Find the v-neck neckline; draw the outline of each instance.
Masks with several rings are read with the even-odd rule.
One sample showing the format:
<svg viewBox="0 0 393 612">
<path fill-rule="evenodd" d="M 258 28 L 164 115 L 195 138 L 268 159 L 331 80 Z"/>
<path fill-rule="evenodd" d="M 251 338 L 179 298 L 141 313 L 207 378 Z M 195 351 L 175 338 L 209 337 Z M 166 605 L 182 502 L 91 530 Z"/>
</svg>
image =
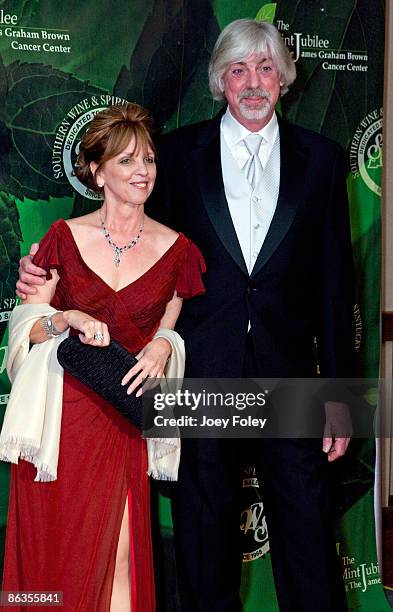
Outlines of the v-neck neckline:
<svg viewBox="0 0 393 612">
<path fill-rule="evenodd" d="M 162 260 L 168 256 L 168 255 L 177 244 L 182 237 L 183 239 L 183 235 L 184 234 L 180 233 L 172 245 L 164 252 L 162 256 L 158 259 L 144 272 L 138 277 L 126 285 L 116 290 L 112 287 L 96 272 L 87 264 L 83 258 L 77 243 L 70 227 L 64 219 L 61 220 L 66 227 L 68 231 L 70 236 L 76 252 L 80 261 L 87 270 L 92 274 L 104 285 L 112 292 L 116 294 L 120 294 L 124 290 L 133 285 L 142 279 L 152 271 Z"/>
</svg>

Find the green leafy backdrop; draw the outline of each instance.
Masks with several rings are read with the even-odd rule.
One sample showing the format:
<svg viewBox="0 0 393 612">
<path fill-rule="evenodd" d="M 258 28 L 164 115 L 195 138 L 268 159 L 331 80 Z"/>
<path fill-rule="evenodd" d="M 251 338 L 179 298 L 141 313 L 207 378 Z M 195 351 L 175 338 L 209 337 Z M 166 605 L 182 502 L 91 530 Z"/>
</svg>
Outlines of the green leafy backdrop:
<svg viewBox="0 0 393 612">
<path fill-rule="evenodd" d="M 116 1 L 70 0 L 65 4 L 48 0 L 0 0 L 0 9 L 18 17 L 18 26 L 28 31 L 47 29 L 70 34 L 71 53 L 24 52 L 12 49 L 4 25 L 0 27 L 0 178 L 0 317 L 0 367 L 7 343 L 5 318 L 13 299 L 19 257 L 28 251 L 31 242 L 38 240 L 56 218 L 82 214 L 97 204 L 73 191 L 66 177 L 55 179 L 51 166 L 53 144 L 60 124 L 71 108 L 83 99 L 102 94 L 110 94 L 138 102 L 152 110 L 158 127 L 165 131 L 214 116 L 219 108 L 208 92 L 207 65 L 215 40 L 222 28 L 235 18 L 250 17 L 289 24 L 290 32 L 310 33 L 329 40 L 329 49 L 350 49 L 368 54 L 368 71 L 363 73 L 322 69 L 321 58 L 300 59 L 297 64 L 298 78 L 289 94 L 282 99 L 281 112 L 289 120 L 322 133 L 337 141 L 349 152 L 354 133 L 365 115 L 382 105 L 384 2 L 361 0 L 283 0 L 271 4 L 258 0 L 120 0 Z M 360 178 L 348 172 L 354 252 L 357 275 L 357 300 L 361 340 L 358 347 L 358 372 L 364 376 L 378 376 L 379 339 L 380 196 L 369 189 Z M 360 563 L 376 562 L 372 523 L 373 511 L 374 445 L 370 442 L 352 444 L 350 455 L 339 465 L 333 467 L 337 493 L 337 539 L 339 554 L 351 554 Z M 243 591 L 246 612 L 263 610 L 277 611 L 269 558 L 267 554 L 256 561 L 244 564 Z M 348 593 L 351 609 L 381 611 L 387 609 L 380 585 L 376 584 L 362 593 L 358 590 Z M 159 507 L 159 514 L 169 560 L 171 526 L 168 504 L 162 497 Z M 3 534 L 6 520 L 8 466 L 1 464 L 0 520 Z M 9 389 L 3 361 L 0 371 L 0 412 Z M 167 589 L 159 585 L 162 610 L 175 609 Z M 373 170 L 376 181 L 380 180 L 381 168 Z"/>
</svg>

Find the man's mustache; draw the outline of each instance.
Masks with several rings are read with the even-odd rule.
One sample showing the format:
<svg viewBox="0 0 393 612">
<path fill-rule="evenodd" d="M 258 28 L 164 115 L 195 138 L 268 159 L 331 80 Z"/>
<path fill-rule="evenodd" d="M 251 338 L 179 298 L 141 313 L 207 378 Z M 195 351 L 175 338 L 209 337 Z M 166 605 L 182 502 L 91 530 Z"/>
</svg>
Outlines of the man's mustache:
<svg viewBox="0 0 393 612">
<path fill-rule="evenodd" d="M 269 102 L 271 97 L 271 96 L 270 92 L 262 89 L 245 89 L 247 90 L 242 90 L 238 95 L 238 101 L 242 101 L 243 98 L 262 97 L 266 98 Z"/>
</svg>

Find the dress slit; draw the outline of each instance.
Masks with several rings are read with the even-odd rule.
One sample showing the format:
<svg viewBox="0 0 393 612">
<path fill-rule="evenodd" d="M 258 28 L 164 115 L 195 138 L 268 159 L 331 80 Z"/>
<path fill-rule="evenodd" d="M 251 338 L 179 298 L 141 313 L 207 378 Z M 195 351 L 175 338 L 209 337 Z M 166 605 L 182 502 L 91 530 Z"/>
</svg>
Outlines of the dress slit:
<svg viewBox="0 0 393 612">
<path fill-rule="evenodd" d="M 127 494 L 127 498 L 129 517 L 128 516 L 129 524 L 129 562 L 130 586 L 131 608 L 131 612 L 137 611 L 137 600 L 136 577 L 135 555 L 134 546 L 134 542 L 132 524 L 133 524 L 132 517 L 132 498 L 131 491 L 129 488 Z"/>
</svg>

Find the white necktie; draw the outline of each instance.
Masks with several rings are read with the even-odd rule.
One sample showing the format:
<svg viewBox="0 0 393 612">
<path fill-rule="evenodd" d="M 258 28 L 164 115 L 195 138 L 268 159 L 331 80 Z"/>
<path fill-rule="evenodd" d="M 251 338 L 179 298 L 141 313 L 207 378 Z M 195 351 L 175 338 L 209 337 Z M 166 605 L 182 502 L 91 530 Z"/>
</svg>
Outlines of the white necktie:
<svg viewBox="0 0 393 612">
<path fill-rule="evenodd" d="M 259 156 L 259 150 L 263 140 L 263 137 L 259 134 L 250 134 L 243 140 L 246 146 L 250 156 L 244 168 L 246 177 L 252 188 L 254 190 L 261 180 L 263 173 L 263 168 Z"/>
</svg>

